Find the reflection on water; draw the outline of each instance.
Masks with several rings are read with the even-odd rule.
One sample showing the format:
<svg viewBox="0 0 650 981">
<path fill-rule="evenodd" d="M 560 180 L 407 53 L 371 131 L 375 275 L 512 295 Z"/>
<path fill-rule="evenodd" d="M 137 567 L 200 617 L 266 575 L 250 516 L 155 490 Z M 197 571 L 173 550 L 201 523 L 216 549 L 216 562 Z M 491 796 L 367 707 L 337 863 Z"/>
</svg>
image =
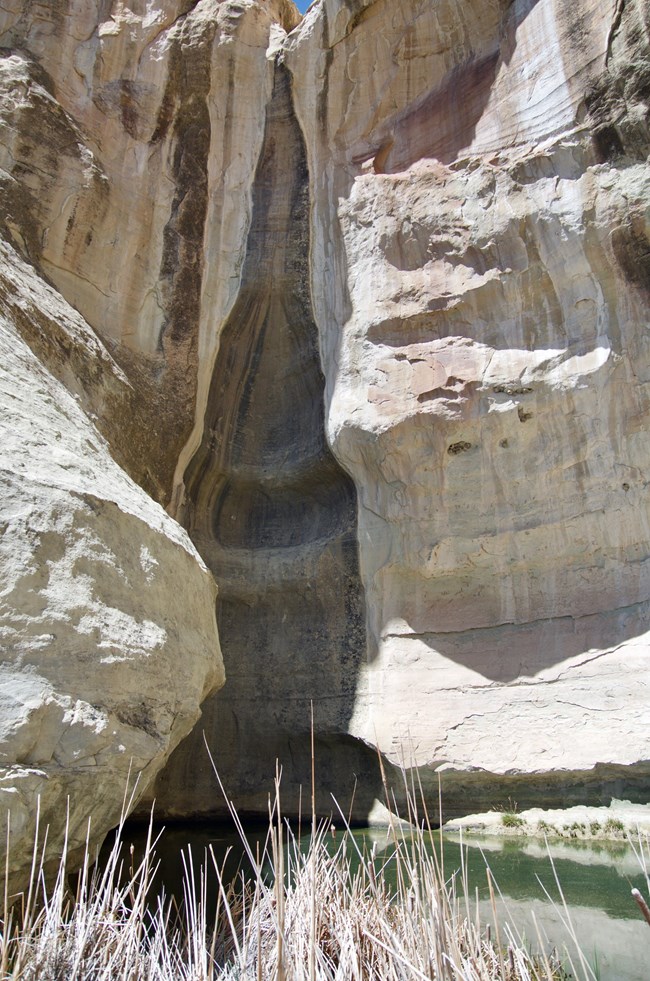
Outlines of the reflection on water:
<svg viewBox="0 0 650 981">
<path fill-rule="evenodd" d="M 554 869 L 568 905 L 600 909 L 613 918 L 635 918 L 636 907 L 629 893 L 633 887 L 646 891 L 645 878 L 639 860 L 630 846 L 623 842 L 546 842 L 542 839 L 509 838 L 503 839 L 474 837 L 465 840 L 471 871 L 477 882 L 488 863 L 504 895 L 518 900 L 544 898 L 543 886 L 553 898 L 559 898 Z M 460 849 L 459 839 L 455 838 L 446 843 L 446 847 L 453 855 L 453 849 Z"/>
<path fill-rule="evenodd" d="M 528 947 L 539 948 L 539 937 L 550 947 L 566 947 L 574 957 L 575 951 L 558 887 L 559 881 L 575 935 L 598 981 L 647 981 L 650 977 L 650 932 L 630 894 L 636 887 L 647 897 L 650 887 L 634 849 L 620 842 L 545 842 L 541 839 L 483 837 L 473 836 L 461 842 L 457 836 L 444 835 L 442 857 L 446 879 L 456 876 L 460 893 L 461 846 L 472 905 L 477 895 L 482 921 L 491 922 L 492 915 L 486 871 L 487 864 L 498 887 L 497 912 L 501 925 L 508 919 Z M 155 849 L 160 864 L 154 888 L 183 899 L 184 854 L 190 851 L 193 865 L 213 864 L 208 848 L 227 878 L 250 874 L 251 868 L 236 832 L 213 825 L 175 825 L 163 832 Z M 351 834 L 357 847 L 368 854 L 374 848 L 377 867 L 382 867 L 388 882 L 395 881 L 394 840 L 380 830 L 353 830 Z M 246 828 L 252 854 L 265 852 L 267 826 Z M 136 854 L 143 849 L 147 831 L 140 825 L 126 827 L 123 837 L 127 847 L 133 842 Z M 208 875 L 209 900 L 216 905 L 217 889 L 215 874 Z M 341 844 L 341 831 L 328 844 L 333 851 Z M 308 849 L 309 835 L 300 836 L 301 851 Z M 408 848 L 408 834 L 401 841 L 400 848 Z M 354 855 L 354 844 L 349 843 L 350 855 Z M 439 852 L 439 836 L 433 835 Z"/>
</svg>

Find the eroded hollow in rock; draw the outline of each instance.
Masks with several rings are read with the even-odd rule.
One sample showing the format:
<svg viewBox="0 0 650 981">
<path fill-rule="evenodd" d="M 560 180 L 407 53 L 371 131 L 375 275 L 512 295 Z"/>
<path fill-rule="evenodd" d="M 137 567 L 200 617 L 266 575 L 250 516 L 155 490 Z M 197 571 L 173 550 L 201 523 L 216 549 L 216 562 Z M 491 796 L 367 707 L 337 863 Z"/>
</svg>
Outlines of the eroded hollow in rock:
<svg viewBox="0 0 650 981">
<path fill-rule="evenodd" d="M 310 714 L 313 700 L 315 730 L 327 743 L 327 781 L 319 780 L 324 809 L 331 810 L 330 792 L 354 779 L 344 762 L 359 665 L 365 651 L 365 618 L 357 555 L 355 487 L 331 454 L 325 438 L 322 375 L 308 283 L 309 227 L 308 175 L 302 136 L 293 110 L 290 75 L 277 66 L 273 95 L 267 111 L 265 135 L 253 191 L 253 211 L 240 294 L 222 333 L 206 411 L 203 441 L 186 473 L 188 531 L 220 585 L 217 613 L 227 679 L 223 693 L 204 704 L 202 723 L 174 755 L 154 790 L 159 814 L 218 815 L 224 810 L 203 742 L 204 730 L 227 790 L 242 813 L 264 813 L 278 758 L 282 765 L 285 812 L 297 812 L 301 785 L 306 803 L 310 781 Z M 337 765 L 337 745 L 342 746 L 340 769 Z"/>
</svg>

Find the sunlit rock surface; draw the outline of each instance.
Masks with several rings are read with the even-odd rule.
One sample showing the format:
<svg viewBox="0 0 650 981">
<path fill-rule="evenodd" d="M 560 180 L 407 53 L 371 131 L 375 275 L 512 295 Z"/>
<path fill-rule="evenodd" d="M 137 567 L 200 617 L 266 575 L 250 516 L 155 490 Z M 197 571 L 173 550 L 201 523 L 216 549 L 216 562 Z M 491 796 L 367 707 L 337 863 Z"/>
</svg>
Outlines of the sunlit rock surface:
<svg viewBox="0 0 650 981">
<path fill-rule="evenodd" d="M 273 86 L 273 64 L 265 57 L 272 32 L 281 30 L 276 20 L 292 25 L 300 18 L 287 0 L 233 2 L 173 0 L 96 3 L 74 2 L 13 2 L 0 10 L 0 92 L 0 159 L 3 210 L 7 229 L 29 257 L 110 345 L 138 394 L 124 402 L 121 423 L 129 472 L 156 499 L 169 502 L 177 460 L 193 429 L 196 401 L 203 407 L 218 340 L 217 326 L 236 298 L 250 209 L 250 189 L 263 134 L 265 106 Z"/>
<path fill-rule="evenodd" d="M 95 359 L 71 343 L 69 361 L 52 351 L 59 327 L 30 331 L 30 318 L 13 320 L 32 351 L 79 400 L 130 477 L 183 524 L 220 587 L 217 609 L 228 681 L 150 791 L 162 815 L 189 816 L 224 813 L 204 745 L 204 731 L 230 796 L 244 812 L 263 813 L 278 757 L 290 813 L 309 800 L 312 705 L 320 810 L 331 810 L 331 791 L 361 821 L 383 793 L 379 761 L 398 801 L 403 795 L 400 766 L 414 767 L 435 808 L 440 775 L 448 816 L 516 798 L 522 805 L 643 796 L 648 786 L 649 469 L 648 414 L 649 31 L 647 6 L 639 0 L 401 0 L 318 0 L 302 20 L 290 0 L 222 0 L 41 4 L 10 0 L 0 12 L 0 186 L 2 235 L 102 339 Z"/>
<path fill-rule="evenodd" d="M 0 246 L 0 618 L 0 835 L 4 846 L 9 832 L 9 891 L 24 885 L 40 818 L 39 842 L 47 829 L 48 859 L 57 864 L 66 833 L 71 860 L 77 859 L 87 840 L 91 850 L 117 822 L 132 793 L 134 803 L 199 717 L 201 700 L 224 682 L 214 611 L 215 583 L 183 530 L 126 475 L 110 456 L 109 447 L 81 407 L 85 396 L 72 394 L 39 360 L 22 337 L 23 329 L 36 348 L 40 339 L 53 360 L 62 359 L 62 374 L 71 371 L 66 357 L 84 359 L 96 382 L 125 384 L 118 368 L 82 318 L 5 245 Z"/>
<path fill-rule="evenodd" d="M 441 770 L 446 805 L 453 813 L 476 798 L 568 799 L 611 792 L 617 779 L 640 788 L 647 779 L 649 648 L 648 405 L 649 355 L 648 326 L 650 175 L 648 164 L 648 10 L 643 3 L 466 2 L 326 3 L 314 7 L 288 45 L 297 109 L 305 134 L 313 195 L 312 288 L 325 369 L 327 433 L 335 454 L 355 481 L 359 497 L 360 564 L 368 614 L 368 656 L 359 675 L 351 732 L 396 762 L 418 765 L 423 780 L 435 788 Z"/>
</svg>

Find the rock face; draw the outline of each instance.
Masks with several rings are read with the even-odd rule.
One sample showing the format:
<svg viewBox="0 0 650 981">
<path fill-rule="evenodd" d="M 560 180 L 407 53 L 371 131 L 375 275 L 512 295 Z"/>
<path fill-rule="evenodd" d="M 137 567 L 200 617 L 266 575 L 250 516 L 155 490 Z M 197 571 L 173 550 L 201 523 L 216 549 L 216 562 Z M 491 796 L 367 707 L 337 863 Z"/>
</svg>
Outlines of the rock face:
<svg viewBox="0 0 650 981">
<path fill-rule="evenodd" d="M 55 316 L 42 331 L 16 311 L 12 321 L 28 345 L 94 420 L 121 468 L 184 525 L 220 587 L 217 609 L 228 682 L 205 706 L 201 726 L 176 751 L 150 793 L 162 814 L 222 814 L 203 744 L 204 728 L 229 793 L 242 810 L 263 814 L 277 756 L 283 765 L 287 812 L 308 799 L 312 705 L 321 810 L 330 810 L 330 790 L 361 820 L 382 793 L 377 751 L 395 798 L 402 797 L 402 767 L 411 767 L 436 802 L 440 776 L 449 816 L 516 798 L 522 806 L 641 795 L 648 789 L 647 708 L 650 534 L 646 472 L 650 469 L 647 312 L 650 287 L 649 21 L 643 0 L 317 0 L 302 21 L 290 0 L 167 0 L 43 5 L 12 0 L 0 12 L 0 187 L 3 236 L 54 302 L 72 304 L 92 341 L 72 342 Z"/>
<path fill-rule="evenodd" d="M 378 747 L 388 760 L 417 766 L 434 791 L 440 772 L 448 811 L 467 809 L 468 796 L 560 799 L 611 792 L 616 778 L 632 793 L 647 781 L 649 615 L 648 438 L 648 220 L 650 216 L 648 10 L 642 2 L 475 2 L 338 4 L 326 1 L 313 10 L 288 50 L 298 114 L 305 133 L 313 192 L 312 284 L 327 379 L 327 437 L 358 489 L 360 561 L 368 611 L 368 658 L 360 674 L 350 733 Z"/>
<path fill-rule="evenodd" d="M 123 472 L 76 398 L 46 368 L 16 330 L 17 323 L 42 333 L 52 353 L 84 355 L 97 380 L 125 384 L 116 365 L 79 315 L 9 247 L 0 246 L 0 478 L 2 485 L 0 509 L 0 592 L 2 663 L 0 670 L 0 834 L 6 843 L 10 810 L 10 889 L 22 887 L 29 871 L 38 813 L 56 864 L 68 821 L 69 856 L 73 861 L 83 849 L 89 829 L 91 848 L 118 822 L 124 801 L 135 788 L 136 801 L 175 747 L 197 721 L 201 699 L 224 682 L 214 614 L 215 584 L 182 529 Z"/>
<path fill-rule="evenodd" d="M 7 230 L 39 269 L 109 344 L 138 394 L 122 401 L 119 422 L 126 468 L 151 495 L 165 503 L 170 500 L 178 457 L 194 426 L 195 403 L 203 404 L 217 341 L 213 327 L 234 302 L 249 212 L 246 196 L 255 168 L 263 132 L 264 111 L 274 72 L 266 57 L 271 28 L 280 16 L 299 17 L 283 0 L 266 3 L 171 0 L 103 4 L 74 0 L 62 3 L 13 2 L 0 10 L 0 41 L 5 56 L 0 71 L 0 166 L 5 172 L 2 188 Z"/>
<path fill-rule="evenodd" d="M 147 160 L 139 158 L 130 131 L 137 124 L 120 87 L 111 88 L 116 65 L 134 55 L 137 17 L 124 10 L 103 26 L 93 5 L 7 4 L 0 14 L 3 47 L 0 60 L 0 328 L 2 356 L 0 471 L 3 487 L 0 524 L 2 691 L 0 706 L 0 837 L 6 842 L 7 810 L 11 811 L 10 888 L 22 887 L 31 857 L 37 811 L 56 863 L 68 815 L 69 854 L 74 861 L 87 839 L 89 818 L 91 847 L 116 823 L 137 778 L 135 802 L 200 715 L 200 702 L 225 680 L 216 627 L 214 581 L 183 530 L 131 478 L 161 500 L 169 496 L 178 447 L 192 426 L 193 401 L 183 388 L 197 334 L 166 347 L 146 309 L 156 298 L 157 272 L 147 277 L 160 256 L 145 247 L 162 202 L 147 193 Z M 150 17 L 140 44 L 150 46 L 171 12 Z M 97 58 L 95 91 L 84 73 L 93 77 L 92 50 Z M 113 118 L 121 105 L 124 117 L 118 126 Z M 146 102 L 147 87 L 136 89 Z"/>
<path fill-rule="evenodd" d="M 218 619 L 229 685 L 205 706 L 202 730 L 216 749 L 221 773 L 240 810 L 265 814 L 276 759 L 287 763 L 288 808 L 297 807 L 298 785 L 309 787 L 311 701 L 319 739 L 344 740 L 354 707 L 355 686 L 365 642 L 363 607 L 355 537 L 356 497 L 353 484 L 337 463 L 326 445 L 323 412 L 323 380 L 308 289 L 309 220 L 307 175 L 302 138 L 292 107 L 290 79 L 286 70 L 278 66 L 266 115 L 265 134 L 253 187 L 251 222 L 239 296 L 223 327 L 205 415 L 202 443 L 186 472 L 184 520 L 198 549 L 219 580 Z M 200 731 L 196 732 L 175 756 L 155 788 L 160 807 L 181 814 L 188 799 L 199 813 L 211 813 L 220 806 Z"/>
</svg>

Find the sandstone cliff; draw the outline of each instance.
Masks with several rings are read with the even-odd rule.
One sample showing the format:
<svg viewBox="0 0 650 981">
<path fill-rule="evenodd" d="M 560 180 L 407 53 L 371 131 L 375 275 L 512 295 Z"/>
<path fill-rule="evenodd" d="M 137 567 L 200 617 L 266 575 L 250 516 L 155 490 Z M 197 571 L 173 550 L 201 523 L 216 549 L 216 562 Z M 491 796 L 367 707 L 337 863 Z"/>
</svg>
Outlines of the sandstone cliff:
<svg viewBox="0 0 650 981">
<path fill-rule="evenodd" d="M 276 756 L 283 762 L 288 810 L 309 782 L 309 722 L 313 702 L 322 809 L 333 790 L 346 806 L 356 783 L 354 817 L 364 818 L 381 790 L 376 750 L 399 798 L 402 766 L 413 767 L 435 800 L 440 776 L 449 813 L 517 798 L 521 804 L 642 795 L 647 789 L 649 564 L 648 479 L 649 101 L 649 16 L 642 0 L 318 0 L 302 20 L 289 0 L 227 0 L 38 4 L 13 0 L 0 14 L 3 57 L 0 132 L 4 237 L 102 338 L 96 361 L 52 359 L 50 331 L 26 341 L 93 415 L 117 462 L 184 525 L 220 586 L 217 610 L 228 683 L 206 703 L 200 728 L 178 749 L 153 790 L 162 813 L 192 815 L 222 812 L 203 747 L 204 728 L 230 794 L 242 809 L 263 813 Z"/>
<path fill-rule="evenodd" d="M 164 432 L 153 429 L 152 420 L 164 421 L 164 408 L 150 403 L 154 367 L 141 352 L 132 353 L 125 339 L 117 346 L 124 371 L 109 351 L 119 325 L 111 305 L 125 300 L 120 285 L 132 259 L 117 242 L 126 231 L 120 217 L 129 207 L 115 202 L 120 190 L 87 130 L 81 102 L 69 113 L 71 95 L 62 76 L 55 82 L 47 68 L 70 69 L 58 46 L 67 38 L 53 29 L 63 24 L 75 38 L 85 37 L 84 4 L 68 24 L 53 5 L 44 21 L 39 4 L 2 10 L 3 48 L 0 69 L 0 196 L 2 200 L 0 255 L 0 483 L 0 562 L 2 673 L 0 705 L 0 838 L 9 842 L 10 889 L 22 887 L 29 869 L 38 821 L 42 840 L 47 827 L 48 856 L 56 865 L 65 835 L 71 860 L 76 860 L 88 840 L 92 849 L 116 823 L 130 794 L 136 802 L 179 741 L 190 731 L 200 715 L 200 702 L 224 681 L 214 610 L 215 582 L 184 531 L 117 464 L 122 463 L 148 490 L 159 491 L 169 477 Z M 102 239 L 100 247 L 114 265 L 96 255 L 95 275 L 88 264 L 94 233 L 103 220 L 114 221 L 113 239 Z M 158 388 L 166 396 L 164 377 Z"/>
<path fill-rule="evenodd" d="M 288 47 L 299 118 L 304 129 L 313 191 L 312 285 L 327 380 L 326 413 L 329 442 L 358 489 L 360 561 L 368 613 L 368 654 L 358 681 L 350 732 L 381 749 L 390 760 L 417 764 L 426 783 L 443 769 L 446 806 L 462 809 L 465 791 L 491 798 L 508 787 L 515 798 L 607 792 L 614 778 L 637 786 L 647 778 L 648 580 L 648 232 L 650 177 L 648 166 L 648 5 L 630 2 L 403 3 L 378 2 L 349 5 L 325 2 L 312 11 Z"/>
</svg>

